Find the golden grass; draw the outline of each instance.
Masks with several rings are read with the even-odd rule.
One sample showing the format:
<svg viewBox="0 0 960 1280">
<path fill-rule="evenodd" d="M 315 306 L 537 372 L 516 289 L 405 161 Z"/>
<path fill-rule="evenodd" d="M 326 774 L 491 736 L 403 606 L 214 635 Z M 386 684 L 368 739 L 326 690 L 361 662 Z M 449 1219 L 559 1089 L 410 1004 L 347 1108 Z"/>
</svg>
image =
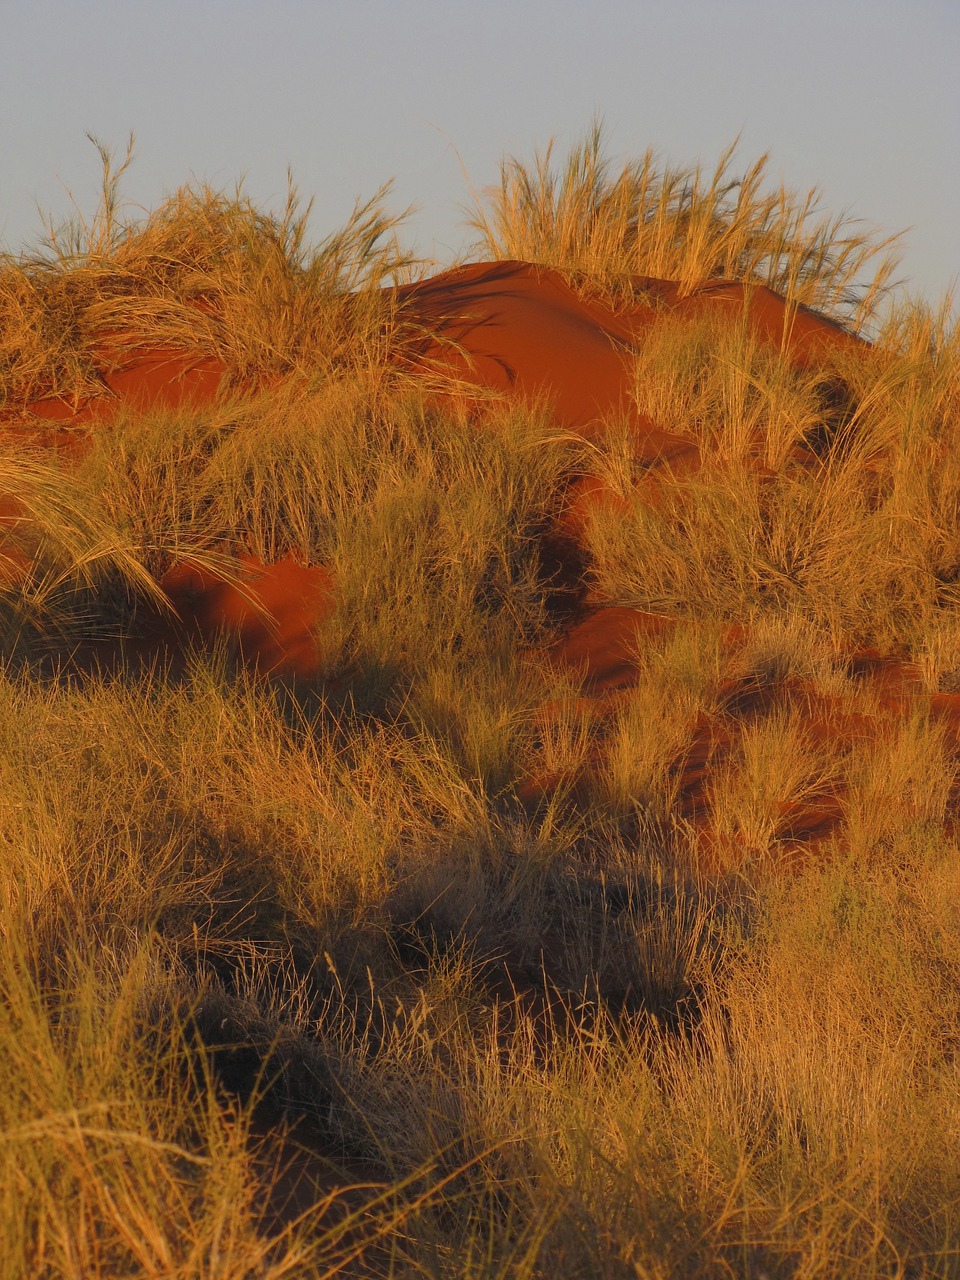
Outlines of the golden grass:
<svg viewBox="0 0 960 1280">
<path fill-rule="evenodd" d="M 804 305 L 861 328 L 872 318 L 896 267 L 896 236 L 881 241 L 844 216 L 829 218 L 820 213 L 821 195 L 815 188 L 801 196 L 782 186 L 768 189 L 766 153 L 737 176 L 732 169 L 738 139 L 722 153 L 711 175 L 699 165 L 684 168 L 663 164 L 651 148 L 641 160 L 627 160 L 618 171 L 606 155 L 602 126 L 596 122 L 582 142 L 573 147 L 559 168 L 554 167 L 553 142 L 528 165 L 513 157 L 502 162 L 500 184 L 475 201 L 470 220 L 483 255 L 536 262 L 561 270 L 579 284 L 625 301 L 643 288 L 642 276 L 678 282 L 685 293 L 712 280 L 751 281 L 768 285 L 792 303 Z"/>
<path fill-rule="evenodd" d="M 789 836 L 796 811 L 817 803 L 842 772 L 835 743 L 819 744 L 812 741 L 801 712 L 783 707 L 761 721 L 743 726 L 734 756 L 718 769 L 711 790 L 711 817 L 717 837 L 726 842 L 729 857 L 775 863 L 782 860 L 784 840 Z"/>
<path fill-rule="evenodd" d="M 77 402 L 102 390 L 101 372 L 145 349 L 168 348 L 222 360 L 230 387 L 251 387 L 298 371 L 319 382 L 362 372 L 370 379 L 383 375 L 399 350 L 422 335 L 406 323 L 393 286 L 408 278 L 415 264 L 399 247 L 396 232 L 404 217 L 386 213 L 387 186 L 356 207 L 346 225 L 315 247 L 306 239 L 310 205 L 302 205 L 291 179 L 282 213 L 262 214 L 239 187 L 232 195 L 201 185 L 183 187 L 140 221 L 125 218 L 119 184 L 133 154 L 114 172 L 110 153 L 100 146 L 104 182 L 101 203 L 93 218 L 50 229 L 46 245 L 37 253 L 0 259 L 0 405 L 19 406 L 52 395 Z"/>
<path fill-rule="evenodd" d="M 910 335 L 895 318 L 874 347 L 834 358 L 816 370 L 793 371 L 779 355 L 762 349 L 746 328 L 662 318 L 637 361 L 636 399 L 640 410 L 697 445 L 702 461 L 696 472 L 641 468 L 631 458 L 630 435 L 614 424 L 590 463 L 622 502 L 595 507 L 587 535 L 597 588 L 607 599 L 639 607 L 740 621 L 788 613 L 816 625 L 835 641 L 924 649 L 926 635 L 949 632 L 956 610 L 955 576 L 960 555 L 957 517 L 958 343 L 956 322 L 920 320 Z"/>
<path fill-rule="evenodd" d="M 955 1276 L 960 1268 L 960 1127 L 956 1075 L 960 969 L 955 746 L 931 696 L 954 687 L 958 661 L 958 329 L 917 306 L 892 313 L 875 346 L 799 373 L 740 329 L 659 321 L 637 363 L 637 406 L 699 447 L 701 469 L 683 474 L 641 462 L 623 423 L 587 449 L 525 407 L 495 407 L 481 426 L 384 374 L 392 330 L 363 310 L 395 256 L 377 257 L 385 226 L 370 207 L 312 258 L 295 203 L 278 220 L 210 192 L 187 192 L 134 228 L 121 225 L 116 178 L 105 153 L 102 211 L 30 262 L 4 265 L 2 394 L 7 406 L 41 394 L 83 395 L 102 326 L 222 356 L 243 393 L 203 408 L 120 417 L 69 476 L 24 453 L 3 460 L 5 655 L 0 685 L 0 1241 L 5 1277 L 396 1277 Z M 504 206 L 560 214 L 514 248 L 614 290 L 618 271 L 677 274 L 686 286 L 734 269 L 846 317 L 866 247 L 803 223 L 797 206 L 760 197 L 761 164 L 736 198 L 722 166 L 712 180 L 657 176 L 651 159 L 610 182 L 593 139 L 559 187 L 507 167 Z M 31 663 L 44 628 L 136 625 L 127 592 L 155 594 L 157 576 L 178 557 L 243 551 L 332 565 L 341 590 L 325 634 L 330 682 L 291 691 L 198 654 L 179 677 L 49 675 Z M 637 648 L 638 684 L 595 714 L 574 677 L 554 671 L 536 652 L 554 634 L 538 539 L 560 512 L 570 476 L 594 470 L 627 507 L 595 509 L 586 536 L 596 592 L 673 615 L 675 628 Z M 278 1218 L 253 1133 L 264 1115 L 319 1152 L 302 1214 Z M 865 641 L 912 660 L 923 688 L 906 717 L 849 664 Z M 772 875 L 791 852 L 790 814 L 827 792 L 840 798 L 838 825 L 803 868 Z M 692 817 L 682 771 L 696 725 L 721 740 Z M 644 208 L 645 258 L 607 229 Z M 730 856 L 704 865 L 695 824 L 706 822 Z M 610 198 L 592 221 L 577 202 L 589 189 Z M 807 715 L 816 697 L 826 709 L 820 737 Z M 531 780 L 558 782 L 538 800 Z"/>
<path fill-rule="evenodd" d="M 951 899 L 955 851 L 941 824 L 943 787 L 927 748 L 897 746 L 898 773 L 881 749 L 862 782 L 855 762 L 851 823 L 862 861 L 813 867 L 795 887 L 758 880 L 746 898 L 717 885 L 696 891 L 643 851 L 644 825 L 612 838 L 609 814 L 595 794 L 585 815 L 564 802 L 531 819 L 514 814 L 419 718 L 379 726 L 363 718 L 291 718 L 275 695 L 198 663 L 184 686 L 91 682 L 81 688 L 6 677 L 3 713 L 3 859 L 5 1184 L 27 1188 L 1 1222 L 12 1273 L 115 1275 L 124 1266 L 197 1268 L 217 1238 L 226 1266 L 287 1265 L 293 1274 L 324 1274 L 311 1259 L 332 1245 L 321 1207 L 286 1236 L 257 1224 L 263 1190 L 244 1133 L 253 1101 L 230 1101 L 214 1083 L 239 1036 L 268 1094 L 325 1123 L 329 1147 L 372 1162 L 398 1191 L 357 1226 L 371 1238 L 386 1226 L 397 1273 L 455 1274 L 469 1257 L 505 1276 L 513 1265 L 616 1276 L 627 1260 L 647 1274 L 784 1266 L 806 1257 L 826 1274 L 890 1275 L 895 1255 L 949 1275 L 958 1193 L 947 1010 L 960 969 Z M 505 945 L 539 968 L 555 1006 L 553 1031 L 491 1003 L 484 990 Z M 784 789 L 787 776 L 758 736 L 753 805 Z M 671 713 L 661 704 L 658 717 L 631 720 L 638 760 L 655 755 Z M 908 776 L 917 798 L 907 809 L 876 790 Z M 663 657 L 677 679 L 690 663 L 677 645 Z M 548 938 L 563 940 L 559 957 L 537 960 Z M 786 730 L 771 720 L 764 741 L 784 743 Z M 810 771 L 791 747 L 790 774 Z M 195 1022 L 210 1048 L 190 1037 Z M 590 871 L 604 857 L 606 880 Z"/>
</svg>

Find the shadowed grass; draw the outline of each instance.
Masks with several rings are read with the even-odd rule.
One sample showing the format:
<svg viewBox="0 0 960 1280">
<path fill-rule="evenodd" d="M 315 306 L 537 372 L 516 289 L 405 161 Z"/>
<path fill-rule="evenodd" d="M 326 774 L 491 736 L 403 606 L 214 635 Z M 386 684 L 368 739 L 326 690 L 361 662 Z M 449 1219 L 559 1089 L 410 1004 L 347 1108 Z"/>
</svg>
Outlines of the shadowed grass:
<svg viewBox="0 0 960 1280">
<path fill-rule="evenodd" d="M 484 1274 L 512 1275 L 511 1266 L 616 1276 L 626 1267 L 710 1275 L 719 1267 L 790 1269 L 798 1257 L 818 1258 L 825 1274 L 893 1275 L 895 1255 L 950 1275 L 958 1189 L 951 1133 L 950 1032 L 959 971 L 951 893 L 955 859 L 930 790 L 911 827 L 899 808 L 863 794 L 862 859 L 809 870 L 798 884 L 758 881 L 744 899 L 731 884 L 693 891 L 645 851 L 642 823 L 611 840 L 611 822 L 555 808 L 533 820 L 507 816 L 478 782 L 467 756 L 449 749 L 417 712 L 392 724 L 326 714 L 309 721 L 260 684 L 230 681 L 214 666 L 198 662 L 183 685 L 5 681 L 2 713 L 4 1029 L 0 1038 L 8 1080 L 22 1079 L 29 1056 L 31 1090 L 5 1089 L 8 1183 L 28 1187 L 31 1235 L 4 1223 L 7 1252 L 27 1275 L 41 1258 L 56 1272 L 111 1275 L 122 1259 L 188 1261 L 217 1230 L 224 1258 L 287 1260 L 294 1275 L 329 1238 L 319 1209 L 282 1240 L 257 1226 L 257 1177 L 244 1136 L 246 1107 L 214 1091 L 202 1104 L 180 1081 L 198 1051 L 187 1029 L 195 1022 L 210 1043 L 213 1079 L 262 1076 L 264 1090 L 325 1125 L 329 1150 L 370 1161 L 398 1191 L 362 1229 L 388 1228 L 398 1274 L 461 1274 L 465 1257 Z M 546 1023 L 487 994 L 505 948 L 538 969 L 549 1000 Z M 690 680 L 691 656 L 679 643 L 662 647 L 663 687 Z M 654 720 L 636 722 L 637 752 L 676 715 L 665 702 Z M 897 775 L 921 780 L 929 754 L 915 751 Z M 774 755 L 760 752 L 773 786 L 784 783 Z M 435 1204 L 418 1197 L 450 1175 Z M 878 756 L 875 785 L 893 775 Z M 517 734 L 533 727 L 519 705 Z"/>
</svg>

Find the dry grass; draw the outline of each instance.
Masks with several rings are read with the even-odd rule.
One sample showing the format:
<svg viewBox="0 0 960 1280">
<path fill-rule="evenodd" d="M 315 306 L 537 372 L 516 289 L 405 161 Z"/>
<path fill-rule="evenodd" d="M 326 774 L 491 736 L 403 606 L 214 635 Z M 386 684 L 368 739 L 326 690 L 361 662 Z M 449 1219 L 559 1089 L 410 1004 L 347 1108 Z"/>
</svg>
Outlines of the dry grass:
<svg viewBox="0 0 960 1280">
<path fill-rule="evenodd" d="M 896 268 L 896 236 L 882 242 L 847 219 L 820 214 L 820 195 L 816 188 L 801 196 L 783 187 L 767 189 L 767 154 L 736 176 L 732 167 L 737 141 L 722 153 L 712 174 L 705 174 L 700 165 L 685 168 L 662 164 L 651 148 L 641 160 L 629 160 L 617 171 L 605 154 L 602 126 L 597 123 L 556 169 L 552 142 L 529 166 L 513 157 L 502 162 L 500 185 L 476 201 L 469 224 L 479 235 L 479 251 L 492 257 L 537 262 L 561 270 L 578 283 L 624 301 L 643 289 L 642 276 L 677 282 L 686 293 L 711 280 L 752 281 L 768 285 L 789 300 L 843 320 L 858 331 L 870 320 Z"/>
<path fill-rule="evenodd" d="M 396 334 L 373 286 L 400 265 L 373 205 L 315 254 L 304 246 L 302 209 L 266 218 L 243 201 L 189 190 L 134 227 L 122 223 L 116 179 L 104 154 L 104 201 L 96 218 L 3 272 L 2 395 L 9 406 L 40 394 L 82 395 L 95 376 L 90 336 L 106 329 L 222 356 L 243 393 L 202 409 L 120 417 L 70 476 L 22 453 L 3 461 L 6 665 L 0 676 L 0 1247 L 5 1277 L 402 1277 L 946 1277 L 960 1275 L 960 1122 L 956 1074 L 960 979 L 955 745 L 930 696 L 954 685 L 958 650 L 957 327 L 914 306 L 892 315 L 874 347 L 799 373 L 741 329 L 660 321 L 637 364 L 637 405 L 701 450 L 698 472 L 642 465 L 623 423 L 587 450 L 526 408 L 495 408 L 481 426 L 384 374 Z M 738 271 L 847 318 L 867 248 L 834 224 L 807 225 L 800 205 L 760 195 L 761 164 L 734 194 L 723 163 L 711 182 L 643 163 L 610 180 L 594 137 L 551 188 L 548 156 L 534 176 L 507 165 L 497 238 L 504 251 L 555 264 L 613 291 L 639 270 L 696 281 Z M 30 637 L 57 622 L 81 636 L 107 616 L 131 626 L 128 592 L 148 593 L 173 559 L 241 550 L 332 565 L 340 604 L 325 633 L 331 680 L 292 693 L 207 654 L 177 676 L 52 676 L 33 667 Z M 597 716 L 579 686 L 535 654 L 553 632 L 537 539 L 558 513 L 570 473 L 597 470 L 627 509 L 598 506 L 587 535 L 595 591 L 672 615 L 677 625 L 635 654 L 640 682 Z M 302 1215 L 278 1219 L 252 1132 L 266 1114 L 319 1151 Z M 906 717 L 848 663 L 864 641 L 913 660 L 925 688 Z M 839 822 L 815 858 L 785 877 L 792 813 L 826 793 L 841 797 Z M 703 725 L 720 742 L 691 818 L 685 755 Z M 697 821 L 732 855 L 705 865 Z M 828 736 L 844 717 L 854 726 L 841 750 Z"/>
<path fill-rule="evenodd" d="M 927 636 L 948 633 L 956 612 L 955 570 L 960 557 L 957 517 L 958 341 L 956 323 L 918 318 L 912 331 L 894 321 L 876 345 L 812 371 L 792 371 L 780 357 L 760 348 L 748 330 L 663 318 L 637 363 L 637 403 L 643 413 L 697 443 L 703 463 L 693 474 L 631 465 L 629 435 L 614 427 L 591 464 L 622 502 L 596 506 L 588 536 L 597 588 L 607 599 L 655 610 L 749 621 L 769 614 L 802 617 L 838 641 L 924 649 Z"/>
<path fill-rule="evenodd" d="M 290 723 L 262 687 L 237 685 L 198 665 L 185 688 L 89 684 L 83 691 L 7 679 L 3 723 L 5 1005 L 2 1037 L 6 1186 L 21 1188 L 2 1218 L 9 1274 L 208 1274 L 216 1250 L 223 1274 L 322 1274 L 344 1241 L 324 1219 L 324 1197 L 294 1231 L 279 1234 L 257 1219 L 263 1195 L 244 1133 L 250 1107 L 217 1091 L 217 1027 L 225 1019 L 255 1052 L 254 1070 L 293 1106 L 326 1117 L 330 1145 L 376 1163 L 398 1190 L 357 1225 L 369 1240 L 386 1228 L 397 1274 L 579 1274 L 715 1274 L 717 1270 L 896 1275 L 898 1261 L 940 1276 L 954 1273 L 958 1197 L 951 1039 L 958 978 L 953 847 L 929 824 L 923 841 L 876 803 L 869 868 L 852 860 L 753 890 L 753 901 L 691 893 L 623 847 L 592 906 L 570 878 L 574 848 L 592 862 L 605 835 L 509 825 L 424 737 L 344 723 Z M 514 1022 L 484 999 L 484 948 L 466 946 L 470 935 L 522 939 L 518 930 L 566 935 L 566 967 L 552 979 L 573 985 L 580 964 L 590 1002 L 546 1037 L 526 1015 Z M 427 898 L 415 917 L 424 951 L 392 951 L 382 925 L 398 892 Z M 696 1020 L 679 1036 L 666 1012 L 695 995 Z M 616 900 L 618 864 L 644 893 L 625 909 Z M 613 982 L 634 992 L 623 1013 L 603 1012 Z M 186 1006 L 213 1046 L 203 1051 L 183 1029 Z M 532 916 L 531 857 L 546 893 Z M 437 902 L 437 868 L 447 865 L 446 917 Z"/>
<path fill-rule="evenodd" d="M 183 187 L 140 221 L 126 217 L 119 184 L 133 154 L 115 171 L 109 151 L 99 146 L 104 173 L 101 203 L 93 218 L 51 229 L 40 252 L 0 260 L 0 406 L 15 407 L 52 395 L 77 402 L 102 390 L 101 372 L 145 349 L 170 348 L 223 361 L 230 387 L 251 387 L 297 372 L 320 382 L 362 372 L 369 379 L 382 378 L 402 346 L 422 336 L 407 324 L 393 287 L 408 277 L 416 264 L 399 246 L 396 230 L 404 218 L 386 212 L 387 186 L 356 208 L 345 226 L 314 247 L 306 238 L 310 204 L 302 205 L 291 179 L 282 213 L 262 214 L 238 188 L 232 195 L 203 186 Z"/>
<path fill-rule="evenodd" d="M 162 609 L 166 601 L 142 554 L 142 550 L 113 524 L 98 517 L 89 489 L 43 455 L 10 450 L 0 454 L 0 487 L 8 512 L 0 539 L 0 632 L 4 655 L 41 642 L 44 633 L 90 628 L 98 611 L 92 601 L 118 581 L 130 597 L 143 596 Z"/>
<path fill-rule="evenodd" d="M 727 857 L 771 863 L 783 862 L 782 851 L 798 812 L 816 804 L 842 773 L 835 743 L 817 743 L 812 740 L 802 712 L 783 707 L 760 721 L 746 724 L 739 735 L 735 753 L 716 773 L 711 790 L 711 816 L 716 834 L 727 847 Z"/>
</svg>

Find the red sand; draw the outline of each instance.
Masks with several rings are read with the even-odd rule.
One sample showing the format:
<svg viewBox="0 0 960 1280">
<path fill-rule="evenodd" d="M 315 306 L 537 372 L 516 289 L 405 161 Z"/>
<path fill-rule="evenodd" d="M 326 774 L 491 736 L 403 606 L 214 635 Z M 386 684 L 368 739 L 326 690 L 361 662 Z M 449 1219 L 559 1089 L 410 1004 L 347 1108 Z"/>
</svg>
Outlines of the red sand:
<svg viewBox="0 0 960 1280">
<path fill-rule="evenodd" d="M 770 288 L 723 282 L 704 285 L 682 298 L 676 285 L 643 277 L 636 283 L 657 303 L 615 310 L 601 301 L 582 297 L 554 270 L 514 261 L 465 265 L 402 291 L 418 317 L 436 326 L 452 347 L 432 347 L 426 354 L 454 376 L 488 389 L 546 402 L 560 425 L 587 430 L 600 421 L 631 410 L 629 357 L 638 351 L 646 328 L 658 318 L 658 306 L 688 316 L 715 309 L 735 315 L 743 313 L 766 340 L 789 351 L 799 366 L 830 347 L 857 346 L 857 340 L 832 322 L 803 308 L 789 308 Z M 657 432 L 657 425 L 644 421 L 642 429 Z"/>
<path fill-rule="evenodd" d="M 164 408 L 176 409 L 185 405 L 207 403 L 216 397 L 225 371 L 223 362 L 212 356 L 199 356 L 174 349 L 157 348 L 146 351 L 140 350 L 125 357 L 115 348 L 105 345 L 99 350 L 105 366 L 101 376 L 103 393 L 78 404 L 66 399 L 57 397 L 36 401 L 29 405 L 23 419 L 73 426 L 110 422 L 121 408 L 141 409 Z M 4 414 L 4 424 L 9 428 L 16 421 Z"/>
<path fill-rule="evenodd" d="M 545 403 L 561 426 L 583 428 L 603 417 L 629 409 L 629 378 L 624 357 L 632 352 L 642 316 L 639 309 L 631 324 L 601 304 L 584 300 L 555 272 L 515 261 L 467 265 L 406 289 L 403 294 L 421 320 L 436 326 L 449 346 L 430 347 L 424 354 L 458 378 L 484 388 Z M 653 309 L 643 309 L 649 321 L 656 317 Z"/>
<path fill-rule="evenodd" d="M 218 635 L 227 639 L 239 657 L 256 664 L 263 673 L 309 678 L 317 672 L 322 657 L 316 637 L 317 624 L 331 610 L 332 596 L 330 573 L 322 566 L 305 566 L 288 557 L 267 566 L 247 555 L 240 563 L 240 581 L 231 581 L 189 562 L 173 567 L 160 582 L 183 624 L 182 634 L 205 642 Z M 157 638 L 162 639 L 167 629 L 160 625 Z"/>
</svg>

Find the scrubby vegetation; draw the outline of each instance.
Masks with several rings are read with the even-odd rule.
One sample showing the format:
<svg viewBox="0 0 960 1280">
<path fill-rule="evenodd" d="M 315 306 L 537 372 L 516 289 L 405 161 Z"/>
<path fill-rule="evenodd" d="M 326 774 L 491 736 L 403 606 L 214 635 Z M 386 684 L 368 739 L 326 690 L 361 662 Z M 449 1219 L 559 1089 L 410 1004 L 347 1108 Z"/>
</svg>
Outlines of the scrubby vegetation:
<svg viewBox="0 0 960 1280">
<path fill-rule="evenodd" d="M 410 269 L 379 199 L 315 250 L 295 201 L 277 218 L 214 191 L 186 189 L 139 223 L 123 221 L 108 155 L 101 212 L 30 259 L 0 263 L 0 401 L 9 413 L 0 476 L 4 505 L 0 703 L 0 1251 L 4 1277 L 393 1277 L 960 1276 L 960 855 L 956 842 L 960 650 L 960 334 L 949 316 L 851 291 L 876 247 L 762 189 L 762 161 L 734 189 L 725 156 L 711 185 L 644 160 L 610 181 L 595 136 L 552 178 L 548 153 L 531 171 L 512 161 L 483 219 L 492 251 L 558 266 L 585 287 L 626 296 L 636 275 L 759 280 L 875 333 L 875 343 L 801 369 L 740 324 L 660 314 L 635 361 L 635 409 L 690 446 L 682 466 L 650 461 L 627 422 L 608 422 L 588 442 L 557 430 L 546 412 L 518 403 L 465 404 L 417 381 L 413 354 L 423 334 L 391 284 Z M 317 678 L 292 684 L 244 668 L 225 650 L 99 673 L 64 656 L 93 633 L 135 632 L 158 602 L 163 571 L 187 557 L 225 569 L 239 552 L 330 566 L 337 587 Z M 163 345 L 221 358 L 226 391 L 210 404 L 125 413 L 59 460 L 25 409 L 40 396 L 82 397 L 96 381 L 104 335 L 121 348 Z M 601 696 L 555 656 L 565 631 L 589 603 L 638 607 L 658 616 L 634 654 L 631 686 Z M 555 567 L 585 476 L 596 494 L 579 521 L 584 588 L 573 592 Z"/>
</svg>

